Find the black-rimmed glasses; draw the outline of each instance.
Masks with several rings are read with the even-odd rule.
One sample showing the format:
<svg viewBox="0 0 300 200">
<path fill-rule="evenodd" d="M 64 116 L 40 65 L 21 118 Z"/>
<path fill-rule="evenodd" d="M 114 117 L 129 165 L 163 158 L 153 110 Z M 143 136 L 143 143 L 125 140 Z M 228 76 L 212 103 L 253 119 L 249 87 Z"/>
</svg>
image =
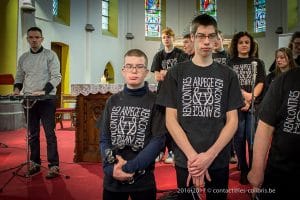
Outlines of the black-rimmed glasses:
<svg viewBox="0 0 300 200">
<path fill-rule="evenodd" d="M 215 41 L 217 38 L 217 33 L 212 33 L 207 35 L 202 33 L 196 33 L 195 36 L 195 38 L 201 41 L 204 41 L 207 37 L 209 41 Z"/>
<path fill-rule="evenodd" d="M 134 69 L 139 72 L 144 71 L 146 68 L 146 66 L 141 64 L 134 65 L 130 64 L 125 64 L 123 67 L 123 69 L 130 72 L 134 70 Z"/>
</svg>

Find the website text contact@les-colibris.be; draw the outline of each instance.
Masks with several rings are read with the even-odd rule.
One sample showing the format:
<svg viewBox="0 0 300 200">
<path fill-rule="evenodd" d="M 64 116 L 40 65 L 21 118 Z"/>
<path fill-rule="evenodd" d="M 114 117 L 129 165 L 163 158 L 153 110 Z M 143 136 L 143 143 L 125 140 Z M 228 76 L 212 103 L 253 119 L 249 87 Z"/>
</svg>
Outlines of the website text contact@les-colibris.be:
<svg viewBox="0 0 300 200">
<path fill-rule="evenodd" d="M 198 188 L 192 187 L 194 188 L 178 188 L 177 191 L 179 193 L 197 193 L 201 192 L 214 193 L 275 193 L 275 189 L 267 188 L 262 189 L 256 188 L 248 188 L 250 189 L 244 188 L 238 188 L 222 189 L 202 188 Z"/>
</svg>

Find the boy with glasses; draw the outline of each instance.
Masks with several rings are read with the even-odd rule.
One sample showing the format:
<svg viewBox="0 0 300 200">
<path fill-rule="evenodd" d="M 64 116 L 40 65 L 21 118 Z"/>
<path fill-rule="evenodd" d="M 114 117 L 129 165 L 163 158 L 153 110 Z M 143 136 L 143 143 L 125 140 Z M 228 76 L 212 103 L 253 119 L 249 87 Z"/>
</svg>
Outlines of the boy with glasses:
<svg viewBox="0 0 300 200">
<path fill-rule="evenodd" d="M 226 65 L 229 59 L 229 54 L 225 51 L 223 43 L 224 42 L 224 38 L 222 33 L 219 29 L 218 31 L 218 34 L 214 49 L 213 50 L 213 55 L 212 53 L 213 59 L 214 61 L 222 64 Z"/>
<path fill-rule="evenodd" d="M 170 69 L 162 85 L 161 91 L 158 95 L 157 103 L 166 107 L 166 124 L 167 128 L 177 145 L 174 150 L 175 156 L 175 166 L 177 179 L 178 191 L 181 199 L 198 199 L 198 194 L 204 185 L 206 189 L 206 199 L 226 199 L 227 195 L 229 172 L 230 147 L 229 143 L 236 131 L 238 122 L 237 109 L 243 105 L 239 84 L 236 73 L 228 67 L 212 61 L 212 53 L 217 37 L 217 24 L 214 18 L 208 15 L 204 14 L 196 17 L 192 22 L 191 38 L 194 42 L 195 51 L 195 55 L 191 61 L 180 63 Z"/>
<path fill-rule="evenodd" d="M 164 120 L 163 109 L 155 104 L 156 95 L 148 89 L 148 83 L 144 81 L 148 73 L 147 65 L 148 61 L 147 57 L 144 52 L 138 49 L 132 49 L 127 52 L 124 57 L 125 64 L 122 69 L 122 73 L 125 83 L 123 91 L 113 95 L 107 101 L 106 106 L 103 112 L 100 127 L 100 143 L 101 155 L 103 159 L 104 180 L 103 187 L 103 200 L 128 199 L 129 195 L 132 200 L 156 200 L 156 187 L 154 175 L 154 167 L 155 159 L 164 144 L 166 130 Z"/>
<path fill-rule="evenodd" d="M 219 63 L 222 64 L 227 65 L 230 58 L 229 54 L 227 52 L 224 48 L 223 41 L 224 43 L 224 39 L 223 34 L 221 30 L 218 30 L 218 34 L 214 49 L 213 50 L 212 56 L 214 61 Z M 237 163 L 236 155 L 235 154 L 233 142 L 231 142 L 231 154 L 230 163 L 233 164 Z"/>
<path fill-rule="evenodd" d="M 191 36 L 189 32 L 187 35 L 186 33 L 183 37 L 183 48 L 184 52 L 188 55 L 189 60 L 191 60 L 193 57 L 195 53 L 194 48 L 194 44 L 192 40 L 191 41 Z"/>
</svg>

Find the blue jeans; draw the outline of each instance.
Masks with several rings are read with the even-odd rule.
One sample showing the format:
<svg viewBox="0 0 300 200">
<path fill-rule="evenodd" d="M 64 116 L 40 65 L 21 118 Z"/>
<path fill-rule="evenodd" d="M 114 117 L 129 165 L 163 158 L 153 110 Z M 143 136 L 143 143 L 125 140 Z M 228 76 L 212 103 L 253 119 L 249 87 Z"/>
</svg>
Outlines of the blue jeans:
<svg viewBox="0 0 300 200">
<path fill-rule="evenodd" d="M 254 115 L 252 119 L 251 112 L 245 112 L 239 111 L 238 114 L 238 128 L 234 137 L 234 146 L 238 160 L 238 162 L 240 169 L 242 173 L 247 173 L 249 170 L 251 166 L 252 160 L 252 150 L 254 137 L 254 133 L 256 128 L 256 120 Z M 247 162 L 246 150 L 246 140 L 248 145 L 249 161 L 249 166 Z M 251 134 L 251 130 L 252 120 L 253 118 L 254 120 L 254 125 L 253 135 Z"/>
<path fill-rule="evenodd" d="M 30 160 L 38 164 L 41 164 L 40 153 L 40 121 L 41 121 L 44 129 L 46 138 L 47 146 L 47 156 L 49 164 L 47 165 L 50 167 L 55 166 L 59 166 L 59 159 L 57 147 L 57 140 L 54 129 L 55 129 L 55 120 L 56 100 L 49 99 L 51 100 L 41 100 L 36 102 L 29 110 L 29 120 L 28 122 L 29 126 L 28 128 L 30 133 L 29 138 L 29 143 L 31 152 L 30 156 Z M 25 116 L 26 114 L 26 108 L 25 110 Z"/>
</svg>

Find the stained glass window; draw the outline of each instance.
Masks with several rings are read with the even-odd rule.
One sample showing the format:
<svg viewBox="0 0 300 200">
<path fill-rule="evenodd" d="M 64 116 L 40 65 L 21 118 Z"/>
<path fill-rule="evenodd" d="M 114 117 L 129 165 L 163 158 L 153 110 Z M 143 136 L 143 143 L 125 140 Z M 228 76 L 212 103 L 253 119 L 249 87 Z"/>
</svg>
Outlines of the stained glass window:
<svg viewBox="0 0 300 200">
<path fill-rule="evenodd" d="M 203 14 L 204 14 L 204 13 L 209 15 L 215 18 L 216 20 L 217 14 L 217 3 L 216 1 L 218 0 L 200 0 L 200 13 Z"/>
<path fill-rule="evenodd" d="M 53 0 L 53 4 L 52 11 L 53 16 L 58 16 L 58 10 L 59 4 L 59 0 Z"/>
<path fill-rule="evenodd" d="M 254 0 L 254 32 L 258 33 L 267 31 L 266 30 L 266 1 L 264 0 Z"/>
<path fill-rule="evenodd" d="M 109 18 L 109 0 L 102 0 L 102 29 L 107 30 L 108 30 Z"/>
<path fill-rule="evenodd" d="M 161 33 L 161 19 L 162 17 L 161 0 L 145 0 L 145 36 L 148 37 L 160 37 Z"/>
</svg>

